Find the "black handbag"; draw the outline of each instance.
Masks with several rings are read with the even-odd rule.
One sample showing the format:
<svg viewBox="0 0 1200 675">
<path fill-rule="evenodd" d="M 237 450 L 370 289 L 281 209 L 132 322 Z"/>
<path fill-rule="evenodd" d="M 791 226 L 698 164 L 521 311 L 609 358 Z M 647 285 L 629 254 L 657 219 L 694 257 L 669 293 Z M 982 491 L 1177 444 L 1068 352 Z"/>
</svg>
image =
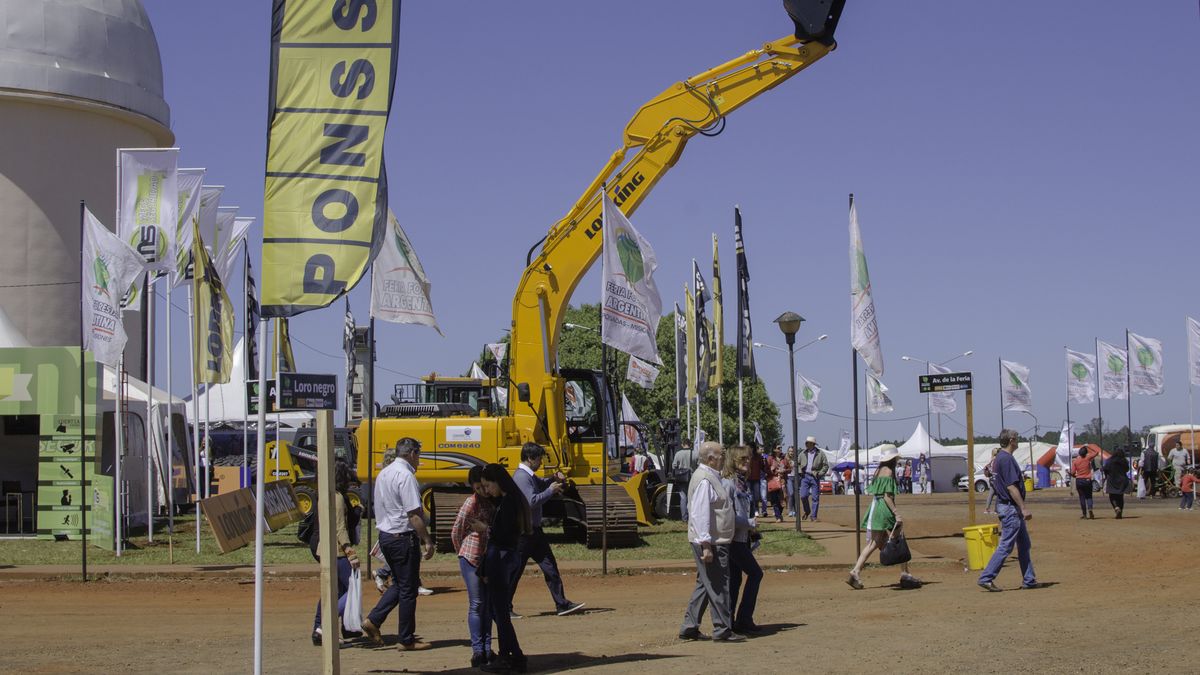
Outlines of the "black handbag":
<svg viewBox="0 0 1200 675">
<path fill-rule="evenodd" d="M 889 566 L 909 562 L 912 557 L 905 537 L 902 531 L 898 533 L 894 527 L 889 534 L 889 538 L 880 552 L 880 563 L 885 566 Z"/>
</svg>

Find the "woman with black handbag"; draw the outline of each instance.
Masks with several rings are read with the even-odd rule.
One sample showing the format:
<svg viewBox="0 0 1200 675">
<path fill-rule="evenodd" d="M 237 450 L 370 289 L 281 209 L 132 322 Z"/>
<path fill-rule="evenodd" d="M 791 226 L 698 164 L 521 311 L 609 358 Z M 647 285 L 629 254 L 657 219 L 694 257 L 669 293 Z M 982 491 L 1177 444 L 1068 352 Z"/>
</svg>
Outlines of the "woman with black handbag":
<svg viewBox="0 0 1200 675">
<path fill-rule="evenodd" d="M 921 587 L 922 581 L 909 573 L 908 561 L 911 557 L 902 533 L 902 520 L 897 513 L 894 500 L 897 488 L 896 475 L 896 466 L 900 455 L 895 445 L 885 444 L 879 448 L 881 454 L 878 467 L 865 493 L 873 497 L 870 508 L 860 524 L 868 533 L 868 541 L 845 582 L 857 591 L 864 587 L 858 575 L 868 559 L 876 550 L 881 550 L 881 562 L 886 565 L 901 564 L 900 587 L 911 589 Z"/>
</svg>

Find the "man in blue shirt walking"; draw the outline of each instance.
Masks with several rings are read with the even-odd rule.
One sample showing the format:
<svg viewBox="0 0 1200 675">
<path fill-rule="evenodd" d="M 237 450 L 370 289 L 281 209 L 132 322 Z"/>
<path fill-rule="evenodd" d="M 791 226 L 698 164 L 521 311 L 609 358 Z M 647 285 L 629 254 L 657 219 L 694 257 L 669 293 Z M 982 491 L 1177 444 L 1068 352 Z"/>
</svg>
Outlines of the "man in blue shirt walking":
<svg viewBox="0 0 1200 675">
<path fill-rule="evenodd" d="M 546 584 L 555 603 L 557 615 L 564 616 L 575 613 L 584 607 L 584 603 L 572 602 L 565 597 L 561 576 L 558 569 L 556 560 L 542 527 L 543 504 L 563 492 L 565 477 L 561 472 L 557 472 L 553 480 L 540 477 L 536 473 L 541 468 L 545 455 L 545 448 L 535 443 L 526 443 L 522 448 L 520 464 L 513 477 L 515 483 L 519 487 L 530 507 L 533 532 L 520 538 L 518 565 L 511 586 L 514 596 L 521 575 L 529 559 L 533 558 L 538 564 L 544 576 Z"/>
<path fill-rule="evenodd" d="M 986 591 L 997 592 L 1002 590 L 993 583 L 1015 544 L 1017 549 L 1019 565 L 1023 576 L 1022 589 L 1039 588 L 1030 555 L 1031 542 L 1026 523 L 1032 519 L 1032 514 L 1025 502 L 1024 478 L 1017 462 L 1013 456 L 1013 451 L 1017 448 L 1018 436 L 1014 430 L 1003 429 L 998 440 L 1002 446 L 993 461 L 993 488 L 997 501 L 996 511 L 1000 519 L 1001 533 L 997 548 L 978 580 L 978 585 Z"/>
</svg>

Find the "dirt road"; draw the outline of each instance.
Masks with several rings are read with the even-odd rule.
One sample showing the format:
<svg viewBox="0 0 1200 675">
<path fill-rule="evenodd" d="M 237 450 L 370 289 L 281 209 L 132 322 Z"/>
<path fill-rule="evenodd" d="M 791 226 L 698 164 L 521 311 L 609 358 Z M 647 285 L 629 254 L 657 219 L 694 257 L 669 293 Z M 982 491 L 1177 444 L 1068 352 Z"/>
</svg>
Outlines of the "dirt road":
<svg viewBox="0 0 1200 675">
<path fill-rule="evenodd" d="M 1177 511 L 1175 501 L 1130 502 L 1125 520 L 1118 521 L 1099 503 L 1095 521 L 1082 521 L 1066 489 L 1036 492 L 1031 529 L 1035 567 L 1046 589 L 1017 591 L 1020 579 L 1014 560 L 997 581 L 1007 592 L 988 595 L 975 586 L 976 573 L 964 573 L 961 530 L 966 514 L 965 495 L 903 496 L 899 505 L 921 563 L 914 571 L 929 583 L 923 589 L 905 592 L 894 586 L 896 570 L 872 568 L 864 572 L 865 591 L 850 591 L 840 570 L 767 570 L 756 619 L 769 633 L 740 645 L 680 642 L 675 637 L 694 576 L 686 573 L 609 576 L 574 574 L 566 579 L 568 596 L 588 603 L 585 614 L 557 618 L 543 584 L 531 575 L 522 583 L 515 605 L 528 617 L 515 623 L 533 671 L 577 670 L 615 673 L 651 669 L 656 673 L 817 671 L 828 672 L 966 670 L 977 672 L 1090 672 L 1187 670 L 1180 650 L 1195 634 L 1194 570 L 1200 513 Z M 9 581 L 0 584 L 0 672 L 247 672 L 250 666 L 253 585 L 226 581 L 134 580 L 90 582 Z M 341 651 L 343 673 L 465 671 L 470 655 L 465 626 L 465 594 L 458 576 L 426 577 L 437 593 L 418 602 L 419 633 L 436 648 L 417 654 L 354 645 Z M 317 589 L 313 580 L 275 580 L 266 585 L 266 672 L 319 673 L 319 650 L 308 642 Z M 827 496 L 821 507 L 825 522 L 853 525 L 853 498 Z M 364 600 L 372 603 L 377 592 L 367 585 Z M 830 524 L 805 524 L 816 531 Z"/>
</svg>

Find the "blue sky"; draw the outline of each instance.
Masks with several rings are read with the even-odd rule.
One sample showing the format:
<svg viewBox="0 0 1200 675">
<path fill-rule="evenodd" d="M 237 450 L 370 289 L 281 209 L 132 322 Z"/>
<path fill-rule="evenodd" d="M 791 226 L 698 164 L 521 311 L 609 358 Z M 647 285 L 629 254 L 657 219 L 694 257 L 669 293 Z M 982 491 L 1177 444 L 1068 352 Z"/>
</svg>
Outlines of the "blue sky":
<svg viewBox="0 0 1200 675">
<path fill-rule="evenodd" d="M 976 372 L 975 427 L 991 435 L 999 428 L 998 357 L 1029 365 L 1039 427 L 1059 428 L 1066 413 L 1064 346 L 1090 351 L 1095 337 L 1123 344 L 1125 328 L 1165 343 L 1166 394 L 1132 400 L 1134 427 L 1189 419 L 1184 315 L 1200 316 L 1194 259 L 1200 210 L 1197 188 L 1200 20 L 1194 0 L 1161 0 L 1130 11 L 1128 2 L 1051 3 L 1020 0 L 1003 3 L 849 0 L 835 53 L 730 116 L 723 135 L 695 139 L 632 219 L 658 252 L 664 307 L 680 300 L 693 257 L 708 265 L 711 232 L 720 235 L 727 288 L 733 288 L 732 206 L 743 208 L 757 340 L 782 345 L 772 318 L 789 309 L 805 316 L 800 343 L 826 332 L 831 337 L 798 353 L 797 369 L 822 384 L 822 416 L 799 429 L 833 445 L 851 413 L 847 193 L 855 192 L 895 411 L 870 422 L 870 439 L 906 437 L 926 409 L 915 380 L 923 368 L 900 355 L 941 361 L 971 348 L 975 354 L 951 365 Z M 573 3 L 538 0 L 513 3 L 409 1 L 403 7 L 396 90 L 386 144 L 390 200 L 432 279 L 435 309 L 446 338 L 422 327 L 379 324 L 381 400 L 396 382 L 433 371 L 457 375 L 506 327 L 526 252 L 571 205 L 619 144 L 621 130 L 640 105 L 670 85 L 790 32 L 791 24 L 777 0 Z M 244 214 L 261 216 L 269 57 L 270 2 L 143 0 L 163 53 L 164 85 L 183 166 L 203 166 Z M 341 305 L 294 320 L 297 360 L 309 372 L 341 372 Z M 787 410 L 787 356 L 760 349 L 758 366 L 773 398 Z M 594 269 L 576 292 L 575 303 L 598 301 L 599 279 Z M 350 295 L 356 316 L 366 321 L 370 290 L 363 284 Z M 1104 405 L 1105 426 L 1125 424 L 1125 402 Z M 945 435 L 963 435 L 961 411 L 942 420 Z M 1009 413 L 1006 426 L 1032 431 L 1032 417 Z M 1072 419 L 1091 419 L 1097 405 L 1071 405 Z"/>
</svg>

